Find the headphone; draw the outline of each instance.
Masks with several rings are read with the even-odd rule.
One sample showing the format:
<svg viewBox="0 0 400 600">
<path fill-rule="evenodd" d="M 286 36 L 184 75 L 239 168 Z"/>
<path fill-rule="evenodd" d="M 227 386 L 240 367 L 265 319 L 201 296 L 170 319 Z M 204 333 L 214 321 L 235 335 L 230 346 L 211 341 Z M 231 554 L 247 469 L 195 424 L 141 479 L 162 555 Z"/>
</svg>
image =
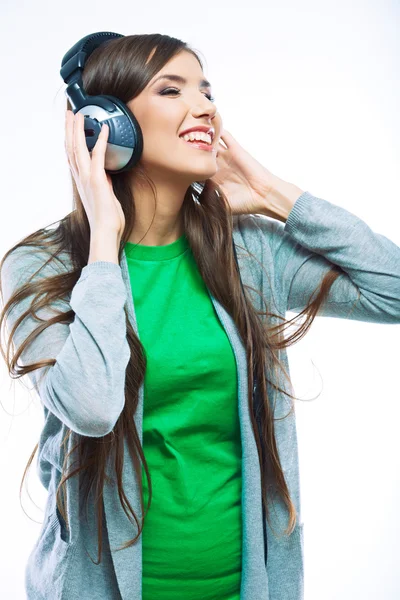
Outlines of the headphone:
<svg viewBox="0 0 400 600">
<path fill-rule="evenodd" d="M 99 95 L 91 96 L 86 93 L 83 87 L 82 74 L 86 61 L 90 54 L 102 44 L 112 39 L 125 37 L 121 34 L 109 32 L 97 32 L 83 37 L 63 56 L 60 74 L 67 86 L 65 93 L 72 106 L 74 115 L 79 112 L 84 114 L 84 129 L 87 147 L 89 151 L 93 149 L 100 133 L 102 124 L 108 124 L 109 130 L 105 159 L 105 170 L 113 174 L 129 170 L 139 161 L 143 148 L 143 137 L 141 129 L 137 120 L 128 106 L 116 97 L 109 95 Z"/>
<path fill-rule="evenodd" d="M 86 61 L 90 54 L 102 44 L 112 39 L 126 37 L 121 34 L 110 32 L 97 32 L 88 35 L 79 40 L 63 57 L 60 74 L 67 86 L 65 94 L 71 103 L 74 114 L 81 112 L 84 116 L 84 129 L 87 147 L 89 151 L 93 149 L 100 133 L 102 124 L 107 123 L 109 130 L 105 159 L 105 170 L 112 174 L 120 173 L 132 169 L 140 159 L 143 148 L 143 137 L 141 129 L 137 120 L 128 106 L 116 97 L 109 95 L 101 95 L 91 96 L 86 93 L 83 87 L 82 74 Z M 253 409 L 259 433 L 261 439 L 261 423 L 259 419 L 259 405 L 258 382 L 254 369 L 253 376 Z M 267 543 L 264 504 L 263 506 L 264 558 L 267 564 Z M 241 277 L 235 245 L 232 237 L 233 250 L 243 294 L 245 293 Z"/>
</svg>

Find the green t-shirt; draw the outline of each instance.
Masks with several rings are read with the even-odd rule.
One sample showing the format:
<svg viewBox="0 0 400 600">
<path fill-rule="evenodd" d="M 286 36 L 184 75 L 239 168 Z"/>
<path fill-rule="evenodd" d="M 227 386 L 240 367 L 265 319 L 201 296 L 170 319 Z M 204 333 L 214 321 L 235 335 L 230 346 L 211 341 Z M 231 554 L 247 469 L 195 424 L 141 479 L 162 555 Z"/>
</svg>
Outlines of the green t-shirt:
<svg viewBox="0 0 400 600">
<path fill-rule="evenodd" d="M 142 600 L 170 600 L 174 598 L 185 600 L 239 600 L 242 565 L 242 457 L 237 389 L 237 368 L 231 344 L 215 310 L 184 234 L 173 243 L 161 246 L 134 245 L 128 242 L 125 248 L 140 340 L 144 347 L 147 359 L 144 387 L 143 447 L 152 480 L 152 503 L 144 524 L 142 536 L 143 569 L 142 576 Z M 145 508 L 148 500 L 148 484 L 145 472 L 142 467 Z"/>
</svg>

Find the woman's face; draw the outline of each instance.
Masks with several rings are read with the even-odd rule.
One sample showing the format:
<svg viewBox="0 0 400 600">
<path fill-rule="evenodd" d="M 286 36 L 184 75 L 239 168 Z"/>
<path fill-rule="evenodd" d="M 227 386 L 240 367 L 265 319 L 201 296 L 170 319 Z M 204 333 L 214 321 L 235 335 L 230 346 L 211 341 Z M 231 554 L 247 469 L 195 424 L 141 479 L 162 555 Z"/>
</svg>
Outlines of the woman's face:
<svg viewBox="0 0 400 600">
<path fill-rule="evenodd" d="M 212 96 L 211 88 L 201 84 L 204 74 L 196 58 L 189 52 L 183 51 L 178 55 L 170 60 L 154 77 L 142 92 L 127 104 L 138 121 L 143 134 L 143 151 L 140 161 L 152 176 L 163 179 L 168 178 L 186 183 L 188 187 L 193 181 L 203 181 L 217 173 L 216 155 L 222 127 L 222 122 L 215 105 L 207 96 Z M 179 137 L 180 133 L 189 128 L 203 125 L 215 128 L 211 151 L 199 149 Z M 164 74 L 180 76 L 185 79 L 186 83 L 160 78 Z"/>
</svg>

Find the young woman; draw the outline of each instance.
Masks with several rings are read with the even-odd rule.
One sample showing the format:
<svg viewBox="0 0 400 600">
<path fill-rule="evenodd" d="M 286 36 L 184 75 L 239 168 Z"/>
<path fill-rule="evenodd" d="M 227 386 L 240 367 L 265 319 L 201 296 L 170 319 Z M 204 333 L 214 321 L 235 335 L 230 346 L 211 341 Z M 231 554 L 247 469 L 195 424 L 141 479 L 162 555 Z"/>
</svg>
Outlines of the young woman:
<svg viewBox="0 0 400 600">
<path fill-rule="evenodd" d="M 162 34 L 121 36 L 92 51 L 83 70 L 83 85 L 89 95 L 107 94 L 125 103 L 138 120 L 143 136 L 143 151 L 135 167 L 112 175 L 105 167 L 109 128 L 104 126 L 91 153 L 88 149 L 82 113 L 67 109 L 65 137 L 74 195 L 73 209 L 55 228 L 36 231 L 10 249 L 0 263 L 4 306 L 0 323 L 7 322 L 9 335 L 5 359 L 11 376 L 28 375 L 43 404 L 45 423 L 37 447 L 39 476 L 48 493 L 44 522 L 26 567 L 27 600 L 84 599 L 165 600 L 178 597 L 190 600 L 300 600 L 303 596 L 303 523 L 301 518 L 296 426 L 286 347 L 303 336 L 317 315 L 381 323 L 400 323 L 400 248 L 350 212 L 278 178 L 249 155 L 223 127 L 198 55 L 180 40 Z M 299 330 L 286 339 L 283 335 L 286 310 L 307 316 Z M 188 130 L 202 131 L 199 136 L 182 134 Z M 16 353 L 10 356 L 11 341 L 15 343 Z"/>
</svg>

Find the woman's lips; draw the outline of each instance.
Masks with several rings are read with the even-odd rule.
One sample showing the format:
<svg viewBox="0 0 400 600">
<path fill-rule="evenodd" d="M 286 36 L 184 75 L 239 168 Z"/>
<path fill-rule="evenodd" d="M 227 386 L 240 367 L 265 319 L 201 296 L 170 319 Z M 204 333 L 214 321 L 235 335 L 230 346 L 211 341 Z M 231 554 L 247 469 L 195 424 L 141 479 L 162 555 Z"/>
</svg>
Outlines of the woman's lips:
<svg viewBox="0 0 400 600">
<path fill-rule="evenodd" d="M 214 152 L 216 148 L 211 145 L 201 141 L 192 142 L 188 142 L 181 137 L 180 139 L 187 145 L 189 145 L 196 149 L 198 149 L 205 150 L 209 152 Z"/>
</svg>

